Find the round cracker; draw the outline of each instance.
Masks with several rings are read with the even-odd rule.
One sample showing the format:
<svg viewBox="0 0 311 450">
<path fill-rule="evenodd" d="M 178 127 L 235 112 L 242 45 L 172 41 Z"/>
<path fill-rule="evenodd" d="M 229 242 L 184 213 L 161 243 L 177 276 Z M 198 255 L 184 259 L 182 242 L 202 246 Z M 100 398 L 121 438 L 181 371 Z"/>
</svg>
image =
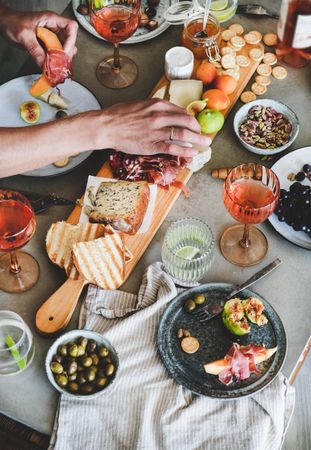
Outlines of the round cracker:
<svg viewBox="0 0 311 450">
<path fill-rule="evenodd" d="M 236 63 L 236 58 L 234 56 L 227 54 L 228 55 L 224 55 L 221 59 L 221 63 L 223 67 L 223 68 L 228 69 L 235 67 Z"/>
<path fill-rule="evenodd" d="M 256 82 L 254 83 L 253 83 L 251 87 L 251 91 L 255 94 L 260 96 L 261 95 L 265 94 L 267 91 L 267 87 L 259 84 Z"/>
<path fill-rule="evenodd" d="M 190 337 L 186 337 L 181 340 L 181 347 L 183 351 L 189 354 L 193 354 L 194 353 L 199 349 L 200 345 L 198 339 L 192 336 L 188 336 Z"/>
<path fill-rule="evenodd" d="M 264 54 L 263 61 L 264 63 L 269 65 L 273 65 L 277 63 L 277 58 L 275 54 L 271 52 L 268 52 Z"/>
<path fill-rule="evenodd" d="M 240 36 L 235 36 L 231 38 L 230 41 L 233 46 L 239 49 L 241 49 L 245 44 L 245 40 Z"/>
<path fill-rule="evenodd" d="M 229 26 L 229 30 L 233 31 L 236 35 L 242 35 L 244 32 L 244 27 L 243 29 L 242 25 L 238 24 L 234 23 L 236 24 L 233 24 Z"/>
<path fill-rule="evenodd" d="M 220 52 L 222 56 L 227 55 L 225 54 L 229 54 L 233 56 L 236 56 L 236 51 L 230 47 L 226 46 L 222 48 L 221 48 Z"/>
<path fill-rule="evenodd" d="M 243 103 L 248 103 L 252 101 L 256 100 L 256 95 L 251 91 L 246 91 L 241 94 L 240 98 Z"/>
<path fill-rule="evenodd" d="M 270 75 L 272 71 L 271 66 L 270 66 L 266 64 L 262 63 L 257 68 L 257 73 L 260 75 L 268 76 Z"/>
<path fill-rule="evenodd" d="M 212 63 L 217 69 L 221 69 L 222 68 L 221 64 L 217 61 L 213 61 Z"/>
<path fill-rule="evenodd" d="M 248 67 L 250 64 L 250 60 L 247 56 L 241 55 L 237 55 L 236 60 L 237 65 L 241 67 Z"/>
<path fill-rule="evenodd" d="M 260 85 L 265 86 L 269 86 L 271 83 L 271 78 L 267 76 L 259 75 L 255 78 L 256 83 L 258 83 Z"/>
<path fill-rule="evenodd" d="M 65 158 L 67 159 L 60 160 L 53 163 L 53 165 L 59 168 L 66 167 L 64 166 L 68 165 L 69 161 L 69 158 Z"/>
<path fill-rule="evenodd" d="M 229 30 L 224 30 L 221 34 L 222 39 L 225 41 L 230 41 L 231 38 L 235 36 L 235 33 L 231 30 L 227 29 Z"/>
<path fill-rule="evenodd" d="M 280 66 L 275 66 L 272 70 L 272 74 L 276 79 L 281 80 L 286 78 L 287 76 L 287 71 L 284 67 Z"/>
<path fill-rule="evenodd" d="M 255 45 L 259 43 L 261 40 L 256 34 L 252 33 L 248 33 L 244 35 L 244 38 L 247 43 L 251 45 Z"/>
<path fill-rule="evenodd" d="M 262 38 L 262 34 L 257 30 L 253 30 L 248 33 L 250 34 L 252 34 L 255 35 L 261 42 Z"/>
<path fill-rule="evenodd" d="M 270 46 L 275 46 L 277 43 L 277 35 L 274 33 L 268 33 L 263 36 L 263 41 L 265 45 Z"/>
<path fill-rule="evenodd" d="M 249 52 L 249 56 L 252 60 L 256 61 L 260 61 L 262 59 L 263 55 L 263 51 L 261 49 L 257 48 L 252 48 Z"/>
<path fill-rule="evenodd" d="M 236 79 L 237 82 L 240 78 L 240 76 L 239 72 L 234 69 L 230 69 L 223 71 L 224 76 L 225 75 L 229 75 Z"/>
</svg>

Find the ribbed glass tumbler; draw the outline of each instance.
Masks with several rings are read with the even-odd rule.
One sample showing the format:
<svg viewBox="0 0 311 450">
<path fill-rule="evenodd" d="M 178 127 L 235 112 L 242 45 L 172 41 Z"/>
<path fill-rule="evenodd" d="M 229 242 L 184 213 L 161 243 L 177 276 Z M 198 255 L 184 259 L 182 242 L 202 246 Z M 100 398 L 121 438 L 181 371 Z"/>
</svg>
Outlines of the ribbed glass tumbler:
<svg viewBox="0 0 311 450">
<path fill-rule="evenodd" d="M 184 218 L 178 220 L 171 224 L 166 233 L 162 248 L 162 260 L 166 270 L 180 285 L 190 285 L 199 281 L 208 271 L 211 265 L 214 247 L 214 239 L 213 234 L 209 226 L 199 219 L 189 218 Z"/>
</svg>

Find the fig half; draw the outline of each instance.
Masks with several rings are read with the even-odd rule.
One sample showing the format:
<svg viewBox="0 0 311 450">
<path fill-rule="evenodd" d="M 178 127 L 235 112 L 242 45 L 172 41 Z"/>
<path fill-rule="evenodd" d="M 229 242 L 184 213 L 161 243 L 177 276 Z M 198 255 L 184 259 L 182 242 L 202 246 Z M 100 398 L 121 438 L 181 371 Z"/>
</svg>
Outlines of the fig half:
<svg viewBox="0 0 311 450">
<path fill-rule="evenodd" d="M 242 302 L 239 298 L 235 298 L 226 302 L 222 314 L 222 320 L 227 329 L 233 334 L 241 336 L 249 333 L 251 330 L 250 326 L 245 316 L 244 310 Z"/>
<path fill-rule="evenodd" d="M 206 108 L 207 100 L 208 99 L 204 99 L 202 100 L 197 100 L 192 102 L 187 106 L 186 110 L 188 114 L 195 116 L 205 109 Z"/>
<path fill-rule="evenodd" d="M 38 122 L 40 117 L 40 107 L 38 103 L 34 101 L 29 101 L 21 104 L 19 108 L 20 110 L 20 115 L 21 117 L 26 123 L 33 124 Z"/>
<path fill-rule="evenodd" d="M 243 306 L 247 319 L 251 322 L 258 325 L 258 326 L 262 326 L 266 324 L 268 321 L 267 317 L 262 313 L 265 309 L 265 308 L 262 302 L 258 299 L 254 297 L 251 297 L 247 299 L 242 301 Z"/>
</svg>

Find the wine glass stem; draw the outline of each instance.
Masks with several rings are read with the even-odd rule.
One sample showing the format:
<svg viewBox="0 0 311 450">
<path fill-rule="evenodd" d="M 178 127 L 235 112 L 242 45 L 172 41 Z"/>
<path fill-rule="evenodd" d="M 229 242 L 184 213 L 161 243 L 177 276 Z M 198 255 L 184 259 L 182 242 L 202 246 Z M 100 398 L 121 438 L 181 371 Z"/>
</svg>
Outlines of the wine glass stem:
<svg viewBox="0 0 311 450">
<path fill-rule="evenodd" d="M 10 267 L 10 271 L 15 274 L 17 274 L 19 273 L 21 269 L 18 263 L 17 256 L 15 252 L 11 252 L 10 254 L 11 262 Z"/>
<path fill-rule="evenodd" d="M 120 71 L 121 67 L 119 53 L 119 43 L 114 43 L 114 57 L 113 70 L 116 71 Z"/>
<path fill-rule="evenodd" d="M 239 243 L 241 247 L 246 248 L 248 248 L 251 244 L 251 242 L 249 236 L 250 224 L 246 224 L 245 223 L 244 228 L 243 236 Z"/>
</svg>

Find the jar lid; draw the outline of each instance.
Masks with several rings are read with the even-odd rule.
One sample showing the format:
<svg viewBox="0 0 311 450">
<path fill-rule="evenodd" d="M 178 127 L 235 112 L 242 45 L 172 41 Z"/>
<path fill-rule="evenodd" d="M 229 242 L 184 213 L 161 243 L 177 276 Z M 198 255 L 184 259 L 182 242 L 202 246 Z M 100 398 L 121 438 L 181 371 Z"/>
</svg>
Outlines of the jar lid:
<svg viewBox="0 0 311 450">
<path fill-rule="evenodd" d="M 165 11 L 164 16 L 165 20 L 172 25 L 176 25 L 183 24 L 190 16 L 205 10 L 197 4 L 199 3 L 186 0 L 183 0 L 178 2 L 174 3 Z"/>
</svg>

